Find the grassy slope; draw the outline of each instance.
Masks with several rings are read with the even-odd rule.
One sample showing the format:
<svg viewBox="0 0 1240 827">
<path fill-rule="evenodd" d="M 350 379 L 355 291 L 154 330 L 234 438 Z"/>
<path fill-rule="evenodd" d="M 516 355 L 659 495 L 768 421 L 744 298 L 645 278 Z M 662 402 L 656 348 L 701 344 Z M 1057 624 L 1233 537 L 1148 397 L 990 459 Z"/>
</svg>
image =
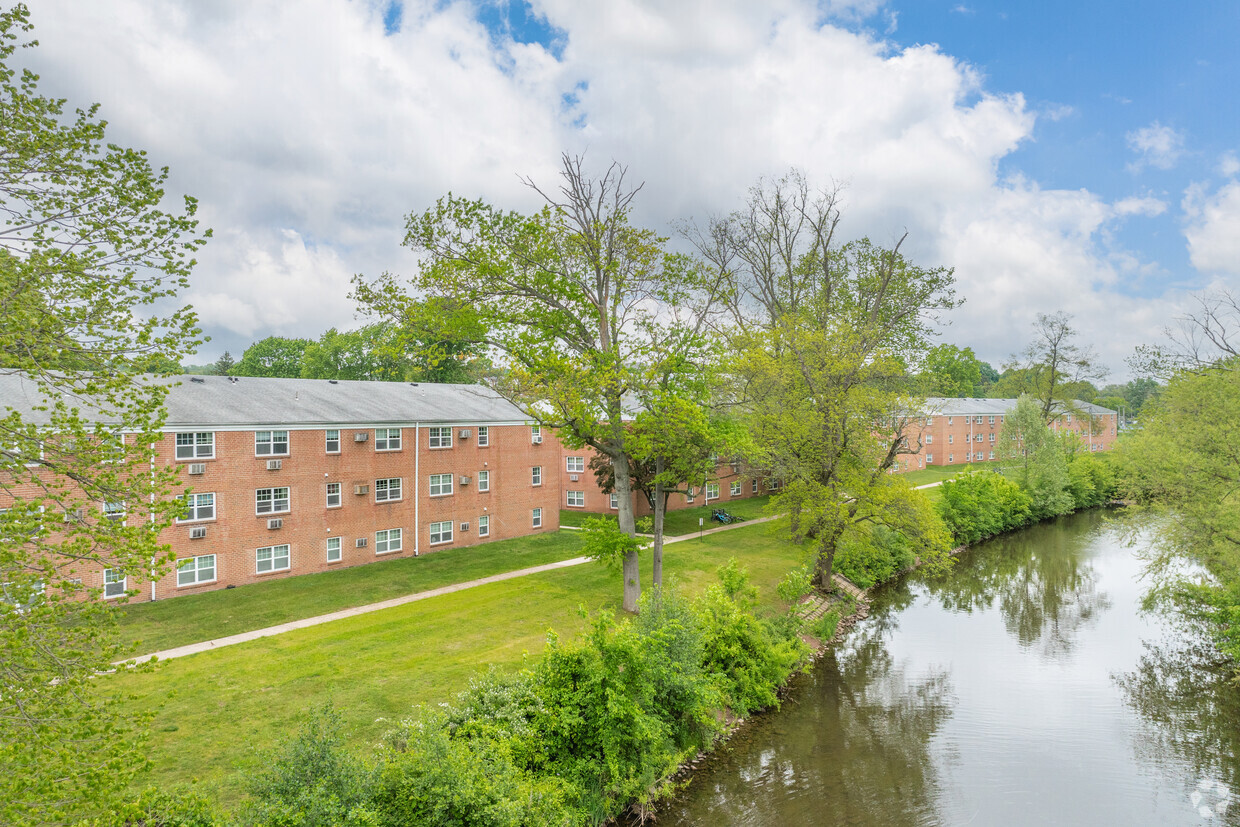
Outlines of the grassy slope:
<svg viewBox="0 0 1240 827">
<path fill-rule="evenodd" d="M 947 466 L 933 466 L 929 468 L 909 472 L 899 475 L 913 487 L 942 481 L 953 477 L 969 466 L 959 464 Z"/>
<path fill-rule="evenodd" d="M 671 511 L 665 515 L 665 534 L 672 536 L 680 536 L 697 532 L 699 517 L 705 521 L 704 529 L 717 528 L 722 524 L 711 520 L 711 512 L 718 507 L 722 507 L 731 514 L 749 519 L 765 516 L 763 511 L 769 500 L 768 495 L 719 503 L 713 500 L 709 505 Z M 603 514 L 564 509 L 560 511 L 561 525 L 581 526 L 587 518 L 607 517 L 614 519 L 614 513 Z"/>
<path fill-rule="evenodd" d="M 580 555 L 580 540 L 566 531 L 493 542 L 467 548 L 444 550 L 414 558 L 379 561 L 361 566 L 287 578 L 127 607 L 121 626 L 123 637 L 137 645 L 136 653 L 152 652 L 256 629 L 526 567 L 572 558 Z"/>
<path fill-rule="evenodd" d="M 228 802 L 242 795 L 244 775 L 260 763 L 254 750 L 267 748 L 295 731 L 306 708 L 329 701 L 343 714 L 354 747 L 373 743 L 389 725 L 379 719 L 400 718 L 415 704 L 448 700 L 467 685 L 470 675 L 489 664 L 516 669 L 525 655 L 541 653 L 549 628 L 569 636 L 585 625 L 578 608 L 615 612 L 620 598 L 619 576 L 593 563 L 467 590 L 380 612 L 167 662 L 152 674 L 121 674 L 100 679 L 101 688 L 131 693 L 133 709 L 160 709 L 152 726 L 152 756 L 156 768 L 139 782 L 162 785 L 199 779 Z M 665 563 L 667 574 L 689 592 L 696 592 L 713 580 L 715 568 L 734 555 L 748 568 L 764 602 L 774 604 L 774 587 L 802 557 L 802 550 L 778 539 L 776 524 L 761 524 L 668 546 Z M 643 583 L 649 584 L 649 557 L 643 567 Z"/>
</svg>

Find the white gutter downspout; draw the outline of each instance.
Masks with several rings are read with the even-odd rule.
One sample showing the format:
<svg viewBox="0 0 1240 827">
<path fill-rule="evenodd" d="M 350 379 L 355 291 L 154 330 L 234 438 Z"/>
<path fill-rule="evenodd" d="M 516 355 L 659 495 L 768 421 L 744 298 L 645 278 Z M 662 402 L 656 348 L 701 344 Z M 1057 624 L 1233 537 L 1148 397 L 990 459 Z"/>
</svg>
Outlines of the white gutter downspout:
<svg viewBox="0 0 1240 827">
<path fill-rule="evenodd" d="M 420 528 L 420 520 L 419 516 L 420 502 L 420 423 L 415 422 L 415 511 L 414 534 L 414 550 L 415 556 L 419 556 Z"/>
<path fill-rule="evenodd" d="M 155 495 L 154 486 L 156 470 L 154 449 L 152 449 L 150 464 L 151 472 L 152 491 L 150 495 L 151 510 L 150 521 L 154 526 L 155 520 L 154 508 L 155 500 Z M 151 576 L 151 591 L 150 596 L 151 602 L 156 602 L 156 578 L 157 558 L 153 557 L 151 563 L 150 578 Z M 124 444 L 124 434 L 121 435 L 122 447 Z"/>
</svg>

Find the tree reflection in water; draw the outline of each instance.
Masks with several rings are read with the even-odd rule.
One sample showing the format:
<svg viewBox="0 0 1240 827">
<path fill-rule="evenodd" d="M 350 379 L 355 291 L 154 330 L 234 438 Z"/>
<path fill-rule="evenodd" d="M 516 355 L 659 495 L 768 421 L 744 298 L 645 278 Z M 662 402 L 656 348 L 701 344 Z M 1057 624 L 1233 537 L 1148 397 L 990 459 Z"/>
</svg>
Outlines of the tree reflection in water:
<svg viewBox="0 0 1240 827">
<path fill-rule="evenodd" d="M 1197 784 L 1204 792 L 1202 804 L 1218 804 L 1224 789 L 1235 790 L 1240 782 L 1240 692 L 1229 679 L 1229 665 L 1210 643 L 1203 629 L 1181 621 L 1169 626 L 1166 641 L 1147 644 L 1135 670 L 1113 676 L 1127 703 L 1152 725 L 1150 736 L 1136 741 L 1135 748 L 1139 758 L 1156 760 L 1167 753 L 1176 754 L 1192 768 Z M 1232 802 L 1229 815 L 1240 819 L 1240 802 Z"/>
<path fill-rule="evenodd" d="M 896 614 L 884 611 L 850 632 L 847 642 L 827 652 L 794 694 L 805 703 L 786 702 L 782 713 L 755 720 L 707 766 L 696 772 L 686 795 L 692 796 L 692 817 L 674 801 L 659 820 L 672 823 L 760 825 L 801 824 L 858 824 L 921 825 L 935 822 L 937 785 L 928 751 L 929 741 L 951 714 L 954 699 L 946 671 L 936 670 L 914 676 L 892 660 L 886 645 Z"/>
<path fill-rule="evenodd" d="M 1033 526 L 1016 534 L 991 540 L 961 556 L 953 570 L 944 576 L 921 579 L 928 592 L 948 610 L 968 613 L 998 605 L 1007 630 L 1025 647 L 1037 646 L 1044 658 L 1056 658 L 1070 653 L 1082 628 L 1094 621 L 1112 605 L 1107 594 L 1097 588 L 1097 571 L 1086 558 L 1093 531 L 1082 529 L 1081 520 L 1090 521 L 1089 530 L 1102 524 L 1105 518 L 1100 511 Z"/>
</svg>

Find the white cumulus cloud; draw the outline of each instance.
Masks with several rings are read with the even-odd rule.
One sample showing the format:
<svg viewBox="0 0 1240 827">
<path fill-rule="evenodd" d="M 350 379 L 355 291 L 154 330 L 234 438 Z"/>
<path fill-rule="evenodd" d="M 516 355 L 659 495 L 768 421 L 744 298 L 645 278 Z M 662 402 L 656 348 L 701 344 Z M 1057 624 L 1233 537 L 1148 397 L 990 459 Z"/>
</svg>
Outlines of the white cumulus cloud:
<svg viewBox="0 0 1240 827">
<path fill-rule="evenodd" d="M 1183 153 L 1185 139 L 1184 134 L 1155 120 L 1149 125 L 1128 133 L 1126 139 L 1129 147 L 1139 158 L 1129 167 L 1136 170 L 1148 165 L 1165 171 L 1174 167 Z"/>
</svg>

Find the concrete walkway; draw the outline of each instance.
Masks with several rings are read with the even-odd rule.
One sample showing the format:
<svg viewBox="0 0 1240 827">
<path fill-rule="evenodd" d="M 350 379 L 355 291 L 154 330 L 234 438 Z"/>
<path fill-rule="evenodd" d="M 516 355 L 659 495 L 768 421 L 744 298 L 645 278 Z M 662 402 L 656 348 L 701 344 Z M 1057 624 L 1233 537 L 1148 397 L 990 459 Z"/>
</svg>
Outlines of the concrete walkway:
<svg viewBox="0 0 1240 827">
<path fill-rule="evenodd" d="M 578 557 L 563 561 L 515 570 L 433 589 L 387 600 L 241 633 L 217 639 L 187 645 L 144 655 L 118 662 L 114 665 L 139 664 L 153 659 L 168 660 L 323 624 L 387 609 L 488 584 L 578 565 L 591 561 L 590 557 Z M 702 535 L 708 535 L 769 521 L 775 517 L 765 517 L 705 530 Z M 697 538 L 697 534 L 665 538 L 664 546 Z"/>
</svg>

